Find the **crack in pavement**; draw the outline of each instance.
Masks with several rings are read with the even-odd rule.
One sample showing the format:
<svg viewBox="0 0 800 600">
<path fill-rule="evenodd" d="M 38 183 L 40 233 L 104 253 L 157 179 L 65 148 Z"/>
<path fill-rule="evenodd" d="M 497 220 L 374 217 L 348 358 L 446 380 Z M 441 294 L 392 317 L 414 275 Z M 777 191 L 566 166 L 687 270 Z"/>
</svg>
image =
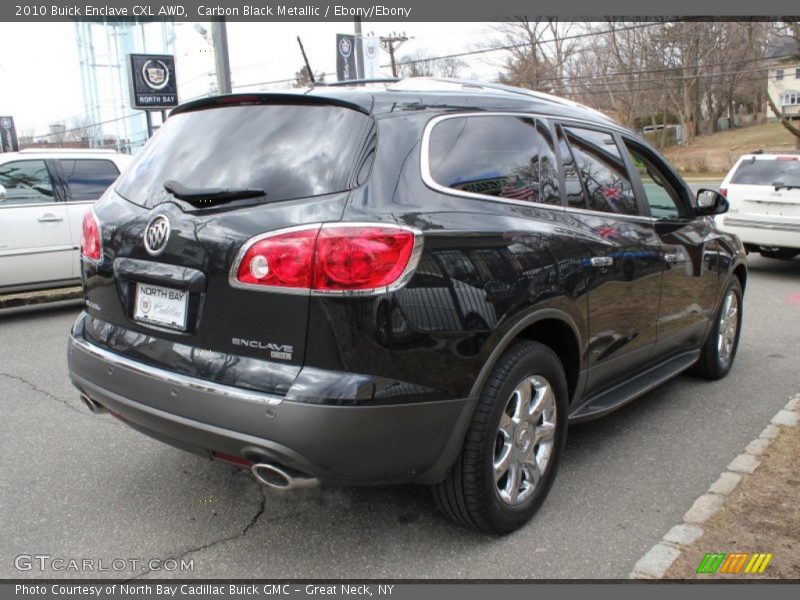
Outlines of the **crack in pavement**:
<svg viewBox="0 0 800 600">
<path fill-rule="evenodd" d="M 257 512 L 253 516 L 239 534 L 230 535 L 220 539 L 209 542 L 187 550 L 175 557 L 170 557 L 163 560 L 174 560 L 179 562 L 192 554 L 204 551 L 219 545 L 245 537 L 250 530 L 254 527 L 266 510 L 267 498 L 265 494 L 263 486 L 258 485 L 261 498 Z M 131 581 L 139 579 L 154 571 L 149 568 L 126 581 Z"/>
<path fill-rule="evenodd" d="M 48 391 L 38 386 L 24 377 L 3 372 L 0 372 L 0 376 L 23 384 L 29 387 L 35 392 L 40 394 L 49 400 L 62 404 L 69 409 L 82 416 L 95 416 L 90 413 L 79 409 L 71 404 L 68 400 L 60 398 Z M 120 425 L 114 421 L 108 420 L 98 420 L 97 423 L 116 425 Z"/>
</svg>

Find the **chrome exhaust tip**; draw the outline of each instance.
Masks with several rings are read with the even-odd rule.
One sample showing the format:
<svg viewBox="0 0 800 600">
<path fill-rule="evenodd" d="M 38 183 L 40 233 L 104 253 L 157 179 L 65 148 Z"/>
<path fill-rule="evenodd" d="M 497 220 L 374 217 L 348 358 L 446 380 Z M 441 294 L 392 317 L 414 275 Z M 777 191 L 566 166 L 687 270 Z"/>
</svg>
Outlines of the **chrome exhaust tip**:
<svg viewBox="0 0 800 600">
<path fill-rule="evenodd" d="M 320 482 L 315 478 L 291 475 L 282 468 L 272 464 L 266 463 L 256 463 L 251 466 L 251 472 L 256 481 L 262 485 L 276 489 L 286 490 L 316 487 Z"/>
<path fill-rule="evenodd" d="M 108 413 L 107 409 L 84 394 L 80 394 L 80 398 L 83 403 L 88 409 L 88 410 L 94 414 L 103 414 Z"/>
</svg>

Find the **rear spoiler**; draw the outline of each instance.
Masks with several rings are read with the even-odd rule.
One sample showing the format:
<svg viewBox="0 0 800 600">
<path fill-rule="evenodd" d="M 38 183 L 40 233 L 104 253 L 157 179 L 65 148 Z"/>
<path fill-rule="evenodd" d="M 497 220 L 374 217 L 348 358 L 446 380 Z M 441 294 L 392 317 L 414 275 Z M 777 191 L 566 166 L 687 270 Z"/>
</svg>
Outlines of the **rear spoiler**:
<svg viewBox="0 0 800 600">
<path fill-rule="evenodd" d="M 170 115 L 172 115 L 224 106 L 267 105 L 289 104 L 296 105 L 323 106 L 336 106 L 357 111 L 367 115 L 371 114 L 369 108 L 356 103 L 346 101 L 336 98 L 314 95 L 307 95 L 299 93 L 242 93 L 212 96 L 195 100 L 180 105 L 171 111 Z"/>
</svg>

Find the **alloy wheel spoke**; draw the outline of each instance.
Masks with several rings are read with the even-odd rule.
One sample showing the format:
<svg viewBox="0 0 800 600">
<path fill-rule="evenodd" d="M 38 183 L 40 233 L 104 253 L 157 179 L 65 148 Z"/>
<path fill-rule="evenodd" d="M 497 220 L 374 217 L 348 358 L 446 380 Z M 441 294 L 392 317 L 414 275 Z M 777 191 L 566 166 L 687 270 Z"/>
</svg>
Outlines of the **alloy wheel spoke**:
<svg viewBox="0 0 800 600">
<path fill-rule="evenodd" d="M 508 473 L 505 490 L 509 501 L 513 504 L 517 503 L 522 474 L 522 469 L 520 464 L 515 462 L 511 464 Z"/>
<path fill-rule="evenodd" d="M 500 455 L 494 461 L 493 465 L 494 469 L 495 481 L 499 481 L 508 471 L 511 464 L 512 446 L 510 443 L 506 443 L 502 449 Z"/>
<path fill-rule="evenodd" d="M 555 425 L 551 423 L 543 423 L 536 428 L 535 432 L 534 445 L 542 444 L 552 442 L 554 439 L 555 429 Z"/>
</svg>

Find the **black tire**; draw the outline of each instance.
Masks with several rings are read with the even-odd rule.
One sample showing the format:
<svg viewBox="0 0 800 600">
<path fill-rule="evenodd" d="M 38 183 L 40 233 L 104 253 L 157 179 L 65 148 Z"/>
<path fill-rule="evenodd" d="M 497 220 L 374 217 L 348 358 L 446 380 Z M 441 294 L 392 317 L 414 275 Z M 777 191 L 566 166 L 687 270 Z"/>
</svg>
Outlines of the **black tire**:
<svg viewBox="0 0 800 600">
<path fill-rule="evenodd" d="M 514 345 L 502 355 L 491 374 L 478 401 L 459 457 L 446 478 L 433 487 L 433 496 L 438 507 L 452 519 L 464 525 L 494 534 L 506 534 L 524 525 L 537 511 L 546 497 L 555 477 L 566 439 L 567 425 L 568 393 L 564 369 L 557 355 L 548 347 L 536 342 L 525 342 Z M 498 441 L 504 438 L 499 429 L 501 419 L 516 396 L 516 388 L 534 376 L 537 383 L 548 383 L 554 397 L 554 412 L 548 411 L 553 442 L 542 447 L 535 441 L 539 425 L 519 426 L 511 446 L 515 452 L 523 453 L 525 447 L 529 448 L 528 454 L 534 455 L 543 447 L 549 455 L 539 479 L 531 486 L 527 474 L 523 475 L 519 485 L 529 484 L 529 488 L 519 495 L 519 504 L 513 505 L 503 500 L 495 478 L 495 453 L 506 446 L 497 447 Z M 533 417 L 538 424 L 544 423 L 544 412 L 541 417 Z M 538 397 L 543 388 L 532 387 Z M 515 488 L 508 479 L 505 485 Z M 505 477 L 511 477 L 510 468 Z"/>
<path fill-rule="evenodd" d="M 714 323 L 701 351 L 701 355 L 697 362 L 690 370 L 691 374 L 710 380 L 717 380 L 726 376 L 732 367 L 737 352 L 741 329 L 743 306 L 742 299 L 743 295 L 741 285 L 738 278 L 734 276 L 726 287 L 719 308 L 714 318 Z M 733 293 L 737 299 L 736 329 L 733 346 L 728 359 L 724 361 L 719 348 L 719 337 L 722 326 L 721 318 L 726 305 L 726 299 L 729 293 Z"/>
</svg>

